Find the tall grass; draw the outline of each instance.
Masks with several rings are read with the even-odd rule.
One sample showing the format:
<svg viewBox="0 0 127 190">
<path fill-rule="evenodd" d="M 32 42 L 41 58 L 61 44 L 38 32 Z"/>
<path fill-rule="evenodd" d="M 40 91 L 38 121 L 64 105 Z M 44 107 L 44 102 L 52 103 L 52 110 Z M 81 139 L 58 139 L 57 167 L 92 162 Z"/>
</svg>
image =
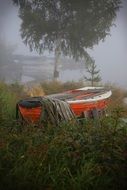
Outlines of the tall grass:
<svg viewBox="0 0 127 190">
<path fill-rule="evenodd" d="M 18 84 L 19 83 L 13 83 L 15 84 L 8 85 L 2 82 L 0 82 L 0 127 L 6 127 L 10 128 L 15 126 L 12 125 L 17 125 L 15 118 L 16 114 L 16 105 L 17 101 L 25 97 L 26 97 L 26 95 L 23 91 L 23 86 Z"/>
<path fill-rule="evenodd" d="M 100 190 L 104 189 L 113 190 L 126 189 L 127 187 L 127 124 L 120 121 L 121 113 L 120 109 L 114 109 L 110 116 L 102 118 L 98 121 L 92 121 L 94 120 L 87 121 L 83 120 L 77 124 L 71 122 L 60 126 L 56 128 L 55 126 L 48 126 L 42 129 L 36 128 L 29 126 L 22 128 L 16 123 L 14 115 L 15 115 L 15 102 L 19 99 L 17 90 L 15 90 L 21 86 L 16 86 L 14 92 L 12 87 L 4 84 L 0 84 L 0 102 L 1 106 L 0 111 L 0 175 L 0 189 L 3 190 L 20 190 L 24 189 L 39 190 L 53 190 L 51 189 L 60 190 L 93 190 L 97 189 Z"/>
<path fill-rule="evenodd" d="M 9 133 L 4 133 L 1 129 L 0 159 L 1 163 L 0 167 L 0 177 L 1 181 L 0 185 L 1 189 L 67 189 L 115 189 L 125 189 L 127 184 L 126 182 L 127 178 L 126 168 L 127 164 L 127 126 L 122 125 L 118 122 L 116 127 L 111 120 L 103 121 L 99 127 L 95 127 L 93 122 L 85 123 L 81 125 L 66 124 L 57 128 L 50 126 L 42 130 L 30 127 L 26 128 L 21 132 L 14 130 Z"/>
<path fill-rule="evenodd" d="M 14 116 L 15 111 L 15 107 L 16 97 L 11 91 L 9 87 L 10 86 L 5 85 L 7 84 L 0 83 L 0 123 L 1 127 L 6 125 L 8 126 L 9 122 L 13 121 L 11 120 L 14 119 L 15 115 Z"/>
</svg>

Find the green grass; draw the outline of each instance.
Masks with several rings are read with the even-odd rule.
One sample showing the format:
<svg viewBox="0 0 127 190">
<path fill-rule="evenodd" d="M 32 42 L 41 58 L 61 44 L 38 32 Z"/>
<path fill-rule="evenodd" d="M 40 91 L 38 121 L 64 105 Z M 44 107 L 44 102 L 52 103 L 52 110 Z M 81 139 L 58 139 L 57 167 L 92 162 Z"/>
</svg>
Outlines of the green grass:
<svg viewBox="0 0 127 190">
<path fill-rule="evenodd" d="M 115 127 L 107 124 L 110 121 L 102 121 L 103 126 L 95 127 L 93 122 L 91 122 L 80 125 L 67 124 L 58 128 L 50 126 L 42 130 L 30 126 L 21 131 L 15 126 L 11 131 L 0 129 L 0 149 L 1 147 L 0 156 L 0 174 L 1 184 L 0 182 L 1 189 L 48 189 L 46 188 L 53 189 L 124 189 L 126 186 L 127 173 L 126 175 L 127 153 L 127 145 L 126 141 L 127 137 L 127 129 L 125 125 L 120 126 L 119 123 Z"/>
<path fill-rule="evenodd" d="M 20 190 L 24 189 L 39 190 L 93 190 L 103 190 L 113 190 L 126 189 L 127 185 L 127 124 L 123 123 L 118 119 L 121 117 L 121 109 L 114 109 L 110 116 L 102 118 L 100 121 L 84 121 L 79 124 L 72 123 L 64 124 L 59 127 L 51 126 L 50 125 L 42 129 L 37 128 L 30 126 L 23 127 L 18 124 L 15 119 L 15 104 L 20 97 L 18 96 L 18 92 L 8 85 L 0 84 L 0 105 L 1 103 L 0 112 L 0 190 Z M 20 86 L 14 88 L 20 88 Z"/>
</svg>

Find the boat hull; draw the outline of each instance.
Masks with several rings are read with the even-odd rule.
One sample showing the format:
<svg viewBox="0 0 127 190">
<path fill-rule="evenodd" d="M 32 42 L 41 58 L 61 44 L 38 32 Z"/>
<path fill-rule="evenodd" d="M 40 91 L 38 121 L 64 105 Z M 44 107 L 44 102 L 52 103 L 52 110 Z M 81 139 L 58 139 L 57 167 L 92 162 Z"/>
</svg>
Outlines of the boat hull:
<svg viewBox="0 0 127 190">
<path fill-rule="evenodd" d="M 83 112 L 85 112 L 96 109 L 98 110 L 102 110 L 105 109 L 108 103 L 109 102 L 105 100 L 101 100 L 101 101 L 94 102 L 84 103 L 71 103 L 70 106 L 73 111 L 74 112 L 76 116 L 81 116 Z"/>
<path fill-rule="evenodd" d="M 104 91 L 103 88 L 89 87 L 90 88 L 86 87 L 85 88 L 75 89 L 77 90 L 68 91 L 64 93 L 63 93 L 47 96 L 44 97 L 52 100 L 55 99 L 56 99 L 67 102 L 72 110 L 76 117 L 83 117 L 81 116 L 85 113 L 93 110 L 102 111 L 106 108 L 109 102 L 109 98 L 111 95 L 111 91 Z M 17 111 L 27 123 L 30 123 L 35 124 L 39 123 L 41 117 L 43 113 L 43 107 L 42 100 L 43 102 L 43 97 L 32 97 L 34 98 L 27 99 L 20 102 L 19 102 L 17 107 L 18 107 Z"/>
<path fill-rule="evenodd" d="M 35 124 L 39 122 L 41 115 L 42 111 L 42 107 L 31 108 L 27 108 L 20 106 L 19 105 L 19 110 L 20 114 L 22 117 L 22 119 L 28 123 Z"/>
</svg>

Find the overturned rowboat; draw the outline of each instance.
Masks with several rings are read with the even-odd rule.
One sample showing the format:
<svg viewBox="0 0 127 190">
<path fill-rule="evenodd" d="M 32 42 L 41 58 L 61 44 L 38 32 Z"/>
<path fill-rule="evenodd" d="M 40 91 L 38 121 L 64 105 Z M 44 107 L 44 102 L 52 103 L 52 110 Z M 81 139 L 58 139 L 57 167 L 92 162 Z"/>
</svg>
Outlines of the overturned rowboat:
<svg viewBox="0 0 127 190">
<path fill-rule="evenodd" d="M 54 124 L 58 124 L 63 121 L 67 121 L 73 119 L 71 118 L 80 117 L 95 117 L 99 114 L 104 114 L 105 109 L 109 103 L 109 99 L 112 93 L 111 90 L 107 90 L 101 87 L 83 87 L 85 88 L 81 88 L 64 92 L 62 93 L 54 94 L 42 97 L 34 97 L 19 101 L 17 104 L 17 118 L 21 117 L 22 119 L 28 123 L 38 124 L 39 123 L 43 121 L 43 122 L 47 120 Z"/>
</svg>

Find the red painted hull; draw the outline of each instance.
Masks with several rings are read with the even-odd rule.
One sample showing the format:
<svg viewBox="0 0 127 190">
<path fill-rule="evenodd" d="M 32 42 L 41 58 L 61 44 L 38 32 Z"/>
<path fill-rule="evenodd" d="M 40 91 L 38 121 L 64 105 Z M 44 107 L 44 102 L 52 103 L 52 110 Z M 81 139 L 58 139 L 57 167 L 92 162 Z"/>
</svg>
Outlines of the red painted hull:
<svg viewBox="0 0 127 190">
<path fill-rule="evenodd" d="M 70 104 L 71 109 L 72 109 L 76 116 L 81 116 L 83 112 L 89 111 L 95 109 L 101 110 L 105 109 L 108 103 L 108 101 L 106 100 L 102 100 L 104 101 L 100 101 L 92 103 L 80 103 Z M 29 123 L 31 123 L 35 124 L 39 122 L 42 111 L 42 107 L 38 106 L 40 107 L 32 108 L 26 108 L 19 106 L 19 108 L 20 112 L 23 117 L 23 119 Z"/>
<path fill-rule="evenodd" d="M 69 104 L 72 110 L 77 117 L 79 117 L 85 112 L 95 110 L 93 109 L 100 110 L 104 110 L 106 107 L 109 101 L 108 97 L 111 95 L 109 90 L 108 93 L 110 94 L 105 94 L 108 92 L 104 92 L 104 90 L 101 91 L 101 89 L 97 91 L 97 88 L 95 92 L 90 90 L 86 90 L 76 89 L 78 90 L 68 91 L 64 93 L 48 96 L 46 97 L 51 98 L 56 98 L 60 100 L 67 101 Z M 37 97 L 38 98 L 34 97 L 36 98 L 32 98 L 25 100 L 26 104 L 25 106 L 20 103 L 18 103 L 18 110 L 20 113 L 23 119 L 29 123 L 31 123 L 35 124 L 39 122 L 41 115 L 43 111 L 43 107 L 37 102 L 39 102 L 39 98 Z M 38 103 L 38 105 L 29 107 L 27 103 L 33 103 L 34 101 Z M 74 96 L 70 98 L 70 95 Z M 69 96 L 69 100 L 68 98 Z"/>
<path fill-rule="evenodd" d="M 30 123 L 35 124 L 39 122 L 42 110 L 42 107 L 30 108 L 26 108 L 19 106 L 19 110 L 24 120 L 28 123 Z"/>
<path fill-rule="evenodd" d="M 80 103 L 70 104 L 71 109 L 72 109 L 76 116 L 81 116 L 81 115 L 83 112 L 95 109 L 101 110 L 105 109 L 108 103 L 108 101 L 104 100 L 102 101 L 100 101 L 92 103 Z"/>
</svg>

